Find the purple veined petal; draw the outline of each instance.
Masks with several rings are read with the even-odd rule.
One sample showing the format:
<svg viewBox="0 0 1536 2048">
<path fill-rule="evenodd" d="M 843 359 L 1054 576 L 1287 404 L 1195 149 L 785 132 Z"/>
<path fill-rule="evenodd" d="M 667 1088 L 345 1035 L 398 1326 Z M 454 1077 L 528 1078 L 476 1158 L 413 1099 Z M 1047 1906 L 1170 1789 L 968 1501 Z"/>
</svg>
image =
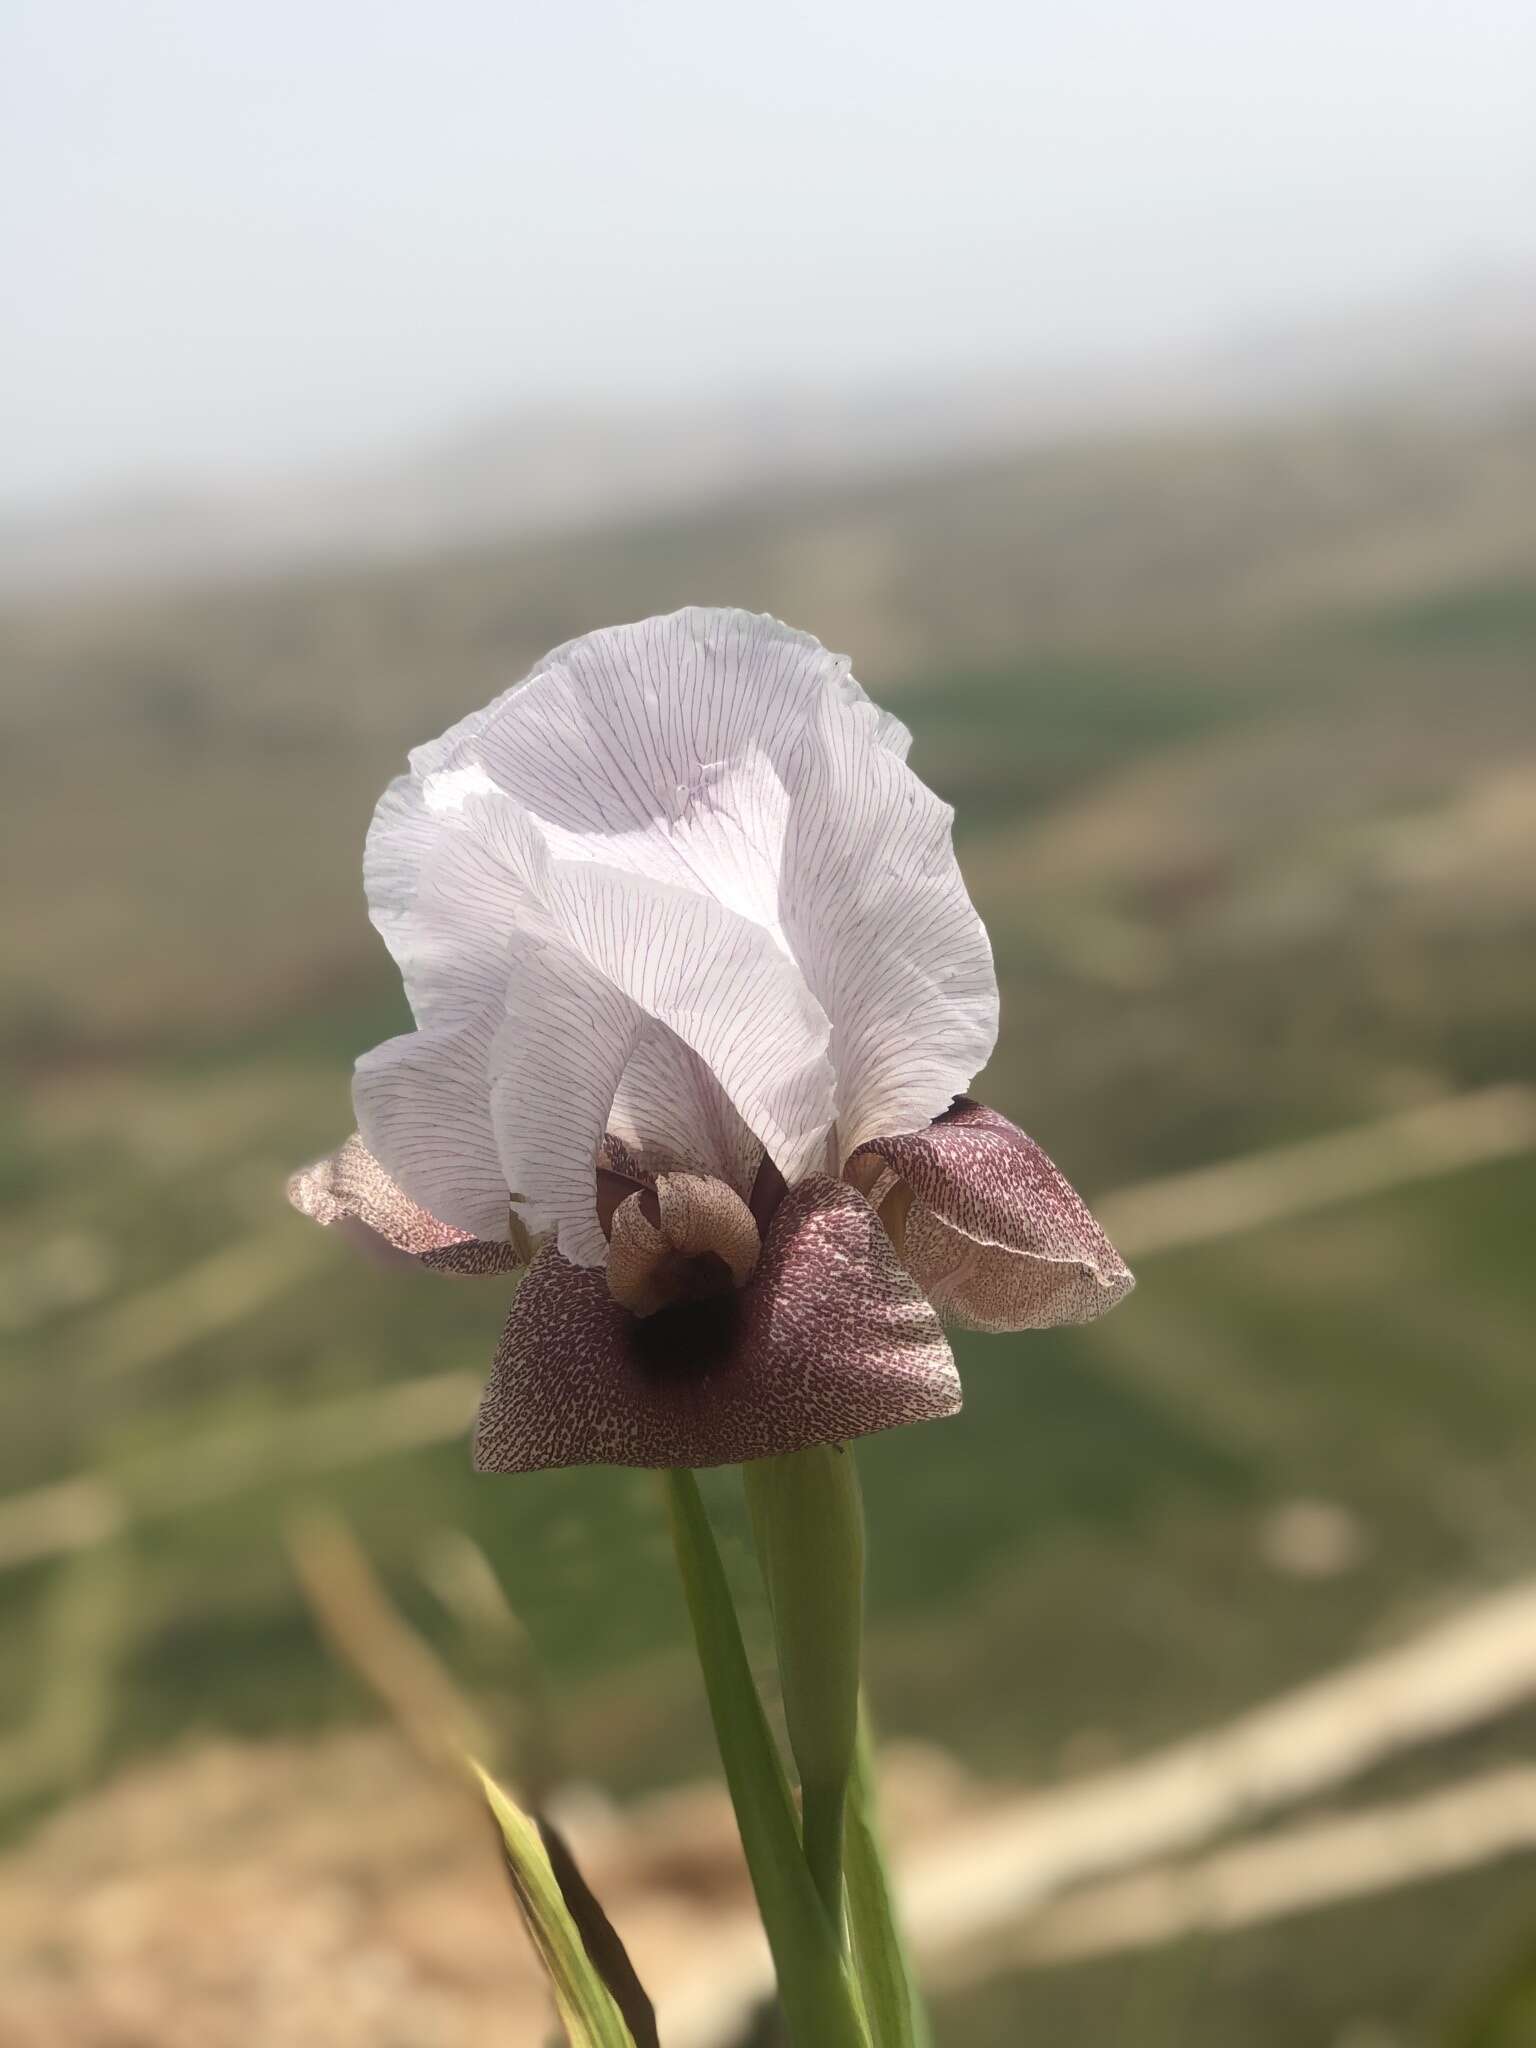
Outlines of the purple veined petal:
<svg viewBox="0 0 1536 2048">
<path fill-rule="evenodd" d="M 609 1117 L 608 1135 L 653 1171 L 688 1171 L 720 1178 L 744 1197 L 749 1192 L 763 1156 L 763 1148 L 702 1058 L 665 1026 L 649 1021 L 623 1072 Z"/>
<path fill-rule="evenodd" d="M 512 1306 L 481 1407 L 475 1442 L 476 1469 L 504 1473 L 595 1463 L 648 1467 L 716 1465 L 778 1454 L 955 1413 L 962 1399 L 954 1363 L 939 1322 L 862 1196 L 844 1183 L 817 1174 L 793 1189 L 778 1206 L 751 1284 L 725 1301 L 733 1326 L 663 1323 L 672 1310 L 639 1323 L 611 1298 L 603 1272 L 571 1265 L 551 1246 L 537 1255 Z"/>
<path fill-rule="evenodd" d="M 597 860 L 623 870 L 711 894 L 734 911 L 771 926 L 776 923 L 786 805 L 780 767 L 812 714 L 827 706 L 862 720 L 886 748 L 901 752 L 909 737 L 898 721 L 876 711 L 849 673 L 849 660 L 773 618 L 727 608 L 694 608 L 586 634 L 552 651 L 523 684 L 438 744 L 411 757 L 416 775 L 477 769 L 536 820 L 557 857 Z"/>
<path fill-rule="evenodd" d="M 651 1160 L 748 1185 L 763 1145 L 792 1179 L 827 1162 L 834 1107 L 828 1023 L 793 961 L 766 929 L 713 897 L 588 860 L 552 859 L 508 804 L 477 788 L 463 791 L 450 834 L 424 870 L 424 885 L 452 877 L 442 933 L 432 924 L 402 956 L 426 980 L 438 1021 L 360 1062 L 355 1098 L 365 1139 L 412 1194 L 439 1213 L 485 1236 L 485 1207 L 509 1188 L 532 1229 L 558 1228 L 564 1253 L 579 1263 L 600 1264 L 606 1248 L 596 1218 L 592 1172 L 598 1143 L 609 1125 Z M 495 975 L 475 970 L 456 992 L 450 980 L 465 925 L 460 899 L 485 912 L 495 944 Z"/>
<path fill-rule="evenodd" d="M 772 618 L 726 609 L 691 609 L 585 635 L 552 651 L 526 679 L 410 755 L 410 772 L 394 781 L 377 808 L 368 839 L 364 877 L 372 916 L 399 964 L 418 1024 L 496 968 L 497 938 L 508 927 L 528 924 L 528 897 L 540 893 L 529 859 L 529 833 L 546 856 L 591 861 L 712 896 L 728 908 L 775 931 L 788 801 L 779 767 L 817 707 L 830 707 L 866 726 L 877 744 L 900 756 L 910 740 L 904 726 L 869 703 L 842 657 Z M 477 861 L 472 843 L 489 835 L 504 839 Z"/>
<path fill-rule="evenodd" d="M 353 1134 L 337 1151 L 293 1175 L 286 1190 L 293 1207 L 324 1226 L 338 1226 L 396 1254 L 447 1272 L 474 1274 L 512 1272 L 527 1262 L 528 1250 L 510 1243 L 481 1240 L 440 1220 L 406 1194 L 365 1147 L 359 1135 Z"/>
<path fill-rule="evenodd" d="M 465 755 L 531 811 L 562 866 L 574 856 L 704 894 L 766 931 L 794 959 L 831 1026 L 840 1147 L 845 1155 L 866 1137 L 915 1124 L 940 1111 L 986 1062 L 996 1035 L 997 992 L 986 935 L 969 901 L 950 844 L 951 812 L 904 765 L 910 734 L 866 698 L 842 659 L 775 621 L 739 613 L 691 611 L 587 636 L 556 652 L 498 718 L 476 732 Z M 738 1093 L 735 1104 L 791 1180 L 824 1164 L 811 1150 L 790 1156 Z M 579 758 L 585 775 L 573 792 L 570 763 Z"/>
<path fill-rule="evenodd" d="M 354 1096 L 366 1142 L 419 1201 L 482 1237 L 509 1189 L 532 1230 L 558 1229 L 565 1254 L 579 1263 L 600 1264 L 605 1252 L 591 1184 L 596 1148 L 608 1123 L 658 1165 L 694 1170 L 747 1187 L 765 1143 L 794 1175 L 825 1161 L 834 1105 L 826 1022 L 793 962 L 765 929 L 714 898 L 586 860 L 553 860 L 537 826 L 476 768 L 448 768 L 427 781 L 423 814 L 431 828 L 413 869 L 388 818 L 404 803 L 398 784 L 381 806 L 368 854 L 375 917 L 399 959 L 422 1030 L 370 1053 L 360 1062 Z"/>
<path fill-rule="evenodd" d="M 441 772 L 424 781 L 408 776 L 397 778 L 381 798 L 370 825 L 364 855 L 364 880 L 371 918 L 396 962 L 418 1027 L 454 1027 L 469 1013 L 499 1018 L 508 977 L 504 943 L 511 931 L 550 936 L 540 908 L 549 872 L 549 850 L 532 820 L 505 799 L 484 771 L 474 766 Z"/>
<path fill-rule="evenodd" d="M 649 1019 L 694 1053 L 735 1117 L 721 1121 L 722 1156 L 688 1163 L 734 1182 L 743 1170 L 741 1125 L 753 1133 L 792 1182 L 828 1164 L 835 1103 L 833 1072 L 827 1056 L 830 1026 L 792 958 L 777 945 L 768 931 L 711 896 L 588 861 L 554 861 L 545 911 L 562 942 Z M 644 1062 L 647 1040 L 635 1041 Z"/>
<path fill-rule="evenodd" d="M 786 774 L 792 802 L 785 852 L 781 917 L 791 948 L 832 1027 L 831 1057 L 836 1076 L 838 1166 L 869 1138 L 921 1125 L 942 1111 L 987 1062 L 998 1034 L 998 994 L 989 941 L 967 892 L 951 843 L 952 811 L 882 744 L 868 720 L 833 714 L 822 704 L 808 723 Z"/>
<path fill-rule="evenodd" d="M 504 1028 L 513 948 L 549 933 L 537 900 L 549 866 L 547 850 L 525 818 L 481 803 L 489 784 L 483 774 L 447 774 L 448 789 L 433 791 L 402 777 L 384 794 L 370 829 L 364 864 L 371 917 L 395 956 L 419 1029 L 365 1053 L 356 1066 L 352 1098 L 365 1144 L 420 1204 L 477 1237 L 502 1237 L 493 1218 L 508 1215 L 510 1185 L 500 1159 L 492 1115 L 493 1051 Z"/>
<path fill-rule="evenodd" d="M 561 1252 L 576 1264 L 600 1265 L 608 1248 L 599 1221 L 594 1169 L 626 1069 L 662 1031 L 697 1058 L 685 1068 L 688 1079 L 710 1078 L 722 1155 L 676 1161 L 734 1184 L 746 1175 L 742 1127 L 748 1127 L 793 1178 L 825 1161 L 832 1118 L 833 1084 L 825 1050 L 829 1027 L 791 961 L 760 927 L 704 896 L 586 862 L 552 862 L 544 914 L 555 941 L 515 932 L 507 942 L 509 973 L 504 1020 L 486 1055 L 492 1121 L 503 1180 L 530 1229 L 558 1229 Z M 711 1134 L 679 1091 L 672 1106 L 673 1157 L 690 1131 L 703 1144 Z M 622 1127 L 635 1101 L 633 1090 L 620 1104 L 620 1137 L 630 1141 L 650 1135 Z M 669 1130 L 665 1102 L 656 1102 L 656 1138 Z"/>
<path fill-rule="evenodd" d="M 359 1058 L 354 1072 L 353 1101 L 362 1142 L 392 1178 L 423 1208 L 468 1235 L 492 1241 L 506 1239 L 510 1229 L 509 1184 L 497 1151 L 490 1110 L 490 1052 L 497 1020 L 474 1012 L 453 1026 L 433 1027 L 387 1041 Z"/>
<path fill-rule="evenodd" d="M 906 728 L 869 702 L 842 658 L 775 620 L 727 610 L 693 609 L 587 635 L 554 651 L 528 679 L 423 748 L 380 803 L 370 832 L 364 873 L 373 917 L 397 961 L 425 1044 L 374 1056 L 387 1102 L 358 1113 L 391 1168 L 427 1206 L 479 1230 L 486 1199 L 483 1133 L 465 1155 L 469 1190 L 447 1186 L 412 1100 L 395 1101 L 396 1084 L 422 1074 L 421 1054 L 447 1047 L 455 1073 L 443 1084 L 462 1123 L 465 1041 L 492 1035 L 498 1047 L 485 1087 L 505 1103 L 518 1078 L 502 1064 L 509 981 L 517 941 L 556 943 L 580 955 L 651 1018 L 616 1086 L 610 1126 L 659 1162 L 748 1184 L 761 1143 L 789 1180 L 836 1166 L 863 1136 L 920 1122 L 970 1078 L 990 1047 L 991 964 L 948 845 L 949 812 L 905 768 Z M 502 1141 L 503 1170 L 539 1219 L 553 1210 Z M 598 1255 L 589 1222 L 568 1217 L 568 1188 L 554 1208 L 582 1258 Z"/>
<path fill-rule="evenodd" d="M 942 1316 L 971 1328 L 1004 1331 L 1088 1322 L 1115 1306 L 1134 1287 L 1133 1277 L 1081 1199 L 1040 1146 L 1001 1114 L 963 1098 L 926 1129 L 866 1144 L 852 1166 L 882 1161 L 910 1191 L 910 1201 L 873 1190 L 885 1213 L 893 1215 L 904 1260 Z"/>
<path fill-rule="evenodd" d="M 601 1267 L 609 1249 L 600 1218 L 596 1171 L 610 1109 L 621 1074 L 648 1020 L 636 1004 L 575 952 L 516 934 L 509 943 L 510 971 L 504 1016 L 490 1059 L 489 1117 L 503 1178 L 524 1223 L 532 1232 L 555 1231 L 562 1254 L 578 1266 Z"/>
<path fill-rule="evenodd" d="M 788 956 L 780 909 L 790 802 L 784 773 L 807 730 L 829 723 L 848 727 L 894 763 L 911 740 L 902 723 L 871 704 L 841 657 L 774 619 L 732 610 L 694 608 L 581 637 L 553 651 L 526 680 L 411 755 L 410 772 L 393 783 L 378 806 L 368 838 L 365 879 L 372 917 L 397 960 L 418 1025 L 455 1023 L 466 1004 L 494 1001 L 501 983 L 500 940 L 510 928 L 542 932 L 539 915 L 548 861 L 589 862 L 708 897 L 766 932 Z"/>
</svg>

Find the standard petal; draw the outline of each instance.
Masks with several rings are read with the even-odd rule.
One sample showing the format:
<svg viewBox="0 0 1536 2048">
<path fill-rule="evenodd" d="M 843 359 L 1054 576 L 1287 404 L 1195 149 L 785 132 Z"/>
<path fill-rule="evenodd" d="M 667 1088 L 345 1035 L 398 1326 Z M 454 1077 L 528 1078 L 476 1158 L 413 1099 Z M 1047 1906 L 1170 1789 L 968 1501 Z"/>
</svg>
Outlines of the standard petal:
<svg viewBox="0 0 1536 2048">
<path fill-rule="evenodd" d="M 808 727 L 787 774 L 791 803 L 782 903 L 783 929 L 810 986 L 832 1023 L 832 1064 L 836 1072 L 839 1164 L 865 1141 L 887 1131 L 915 1128 L 940 1112 L 975 1076 L 990 1056 L 997 1035 L 998 993 L 987 934 L 968 897 L 951 843 L 952 812 L 881 742 L 871 707 L 855 715 L 822 706 Z"/>
<path fill-rule="evenodd" d="M 852 1165 L 861 1180 L 874 1178 L 871 1161 L 881 1162 L 909 1190 L 872 1188 L 872 1195 L 895 1221 L 905 1261 L 940 1313 L 968 1327 L 999 1331 L 1088 1322 L 1116 1305 L 1134 1287 L 1133 1277 L 1077 1193 L 1038 1144 L 996 1111 L 963 1099 L 924 1130 L 867 1144 Z"/>
<path fill-rule="evenodd" d="M 675 1358 L 655 1348 L 661 1315 L 639 1323 L 612 1299 L 602 1272 L 571 1265 L 550 1247 L 536 1256 L 509 1315 L 476 1428 L 475 1463 L 481 1471 L 512 1472 L 580 1464 L 698 1467 L 778 1454 L 956 1412 L 961 1396 L 951 1354 L 933 1310 L 895 1256 L 879 1221 L 855 1189 L 818 1175 L 795 1188 L 778 1209 L 753 1280 L 731 1303 L 738 1315 L 727 1357 L 702 1366 L 684 1356 L 688 1338 L 681 1322 Z M 635 1332 L 651 1332 L 642 1353 Z"/>
<path fill-rule="evenodd" d="M 506 941 L 513 932 L 548 935 L 539 907 L 548 872 L 549 852 L 534 823 L 500 793 L 482 769 L 470 768 L 397 778 L 377 805 L 365 848 L 364 879 L 371 917 L 395 960 L 418 1026 L 452 1026 L 473 1012 L 499 1020 L 507 979 Z"/>
<path fill-rule="evenodd" d="M 514 933 L 508 945 L 509 981 L 504 1020 L 487 1055 L 491 1112 L 503 1175 L 530 1229 L 557 1228 L 564 1256 L 579 1264 L 600 1264 L 607 1250 L 598 1219 L 595 1166 L 621 1079 L 635 1052 L 659 1027 L 693 1053 L 736 1118 L 722 1122 L 720 1156 L 684 1158 L 676 1138 L 669 1149 L 676 1162 L 738 1183 L 746 1166 L 739 1125 L 746 1124 L 791 1178 L 825 1160 L 833 1112 L 832 1076 L 825 1049 L 830 1029 L 795 968 L 763 930 L 711 899 L 589 862 L 552 862 L 542 914 L 557 943 Z M 643 1133 L 621 1127 L 616 1135 L 638 1143 Z"/>
<path fill-rule="evenodd" d="M 777 767 L 820 702 L 864 701 L 844 658 L 776 620 L 735 610 L 692 608 L 586 635 L 552 652 L 523 686 L 507 695 L 451 751 L 454 767 L 476 765 L 541 825 L 555 854 L 586 858 L 710 894 L 740 913 L 771 924 L 775 921 L 786 802 Z"/>
<path fill-rule="evenodd" d="M 872 706 L 841 657 L 774 619 L 726 609 L 692 609 L 584 636 L 552 652 L 529 678 L 411 755 L 410 773 L 395 782 L 379 804 L 369 836 L 364 873 L 371 913 L 402 970 L 417 1021 L 495 968 L 499 934 L 526 921 L 524 849 L 477 872 L 465 856 L 444 849 L 481 834 L 490 820 L 515 818 L 557 857 L 592 861 L 703 893 L 771 931 L 786 950 L 778 909 L 789 805 L 784 769 L 812 717 L 851 718 L 878 748 L 899 760 L 911 739 L 900 721 Z"/>
<path fill-rule="evenodd" d="M 336 1152 L 291 1176 L 287 1191 L 292 1206 L 321 1224 L 357 1230 L 392 1250 L 444 1271 L 476 1274 L 514 1271 L 526 1261 L 527 1252 L 509 1242 L 487 1242 L 441 1221 L 406 1194 L 365 1147 L 359 1135 L 354 1133 Z"/>
<path fill-rule="evenodd" d="M 764 1150 L 700 1056 L 664 1026 L 649 1021 L 624 1070 L 609 1118 L 608 1132 L 653 1171 L 692 1171 L 718 1177 L 744 1196 L 750 1192 Z"/>
<path fill-rule="evenodd" d="M 905 768 L 906 728 L 869 702 L 841 658 L 769 617 L 696 609 L 586 636 L 555 651 L 527 681 L 415 754 L 376 812 L 364 868 L 372 914 L 399 964 L 418 1025 L 448 1030 L 501 1017 L 509 934 L 558 939 L 587 958 L 696 1056 L 703 1069 L 679 1074 L 669 1038 L 650 1034 L 619 1089 L 616 1128 L 679 1165 L 743 1182 L 753 1170 L 753 1136 L 791 1179 L 830 1163 L 829 1125 L 841 1113 L 843 1154 L 867 1134 L 920 1122 L 972 1076 L 990 1046 L 991 967 L 948 848 L 948 813 Z M 715 906 L 717 991 L 701 998 L 674 975 L 668 956 L 697 939 L 700 917 L 660 917 L 652 898 L 640 920 L 683 927 L 648 955 L 595 947 L 583 888 L 559 877 L 591 867 Z M 709 1005 L 740 994 L 772 991 L 756 1056 L 733 1017 Z M 829 1003 L 848 1076 L 831 1102 Z M 640 987 L 650 960 L 668 962 L 663 1006 Z M 655 1112 L 669 1099 L 681 1128 Z M 712 1075 L 730 1108 L 709 1099 Z"/>
<path fill-rule="evenodd" d="M 553 862 L 545 910 L 567 947 L 696 1055 L 736 1113 L 791 1181 L 826 1164 L 834 1114 L 833 1074 L 827 1054 L 830 1026 L 793 961 L 778 948 L 767 931 L 708 896 L 589 862 Z M 737 1163 L 724 1146 L 727 1156 L 684 1163 L 735 1180 Z M 726 1134 L 739 1152 L 739 1135 Z"/>
<path fill-rule="evenodd" d="M 354 1074 L 353 1097 L 362 1143 L 412 1199 L 440 1219 L 476 1238 L 505 1241 L 510 1233 L 509 1185 L 497 1152 L 490 1114 L 490 1056 L 495 1020 L 476 1014 L 458 1025 L 414 1032 L 388 1041 L 359 1058 Z"/>
<path fill-rule="evenodd" d="M 503 1020 L 490 1054 L 489 1122 L 504 1181 L 519 1216 L 532 1232 L 556 1230 L 561 1253 L 579 1266 L 601 1266 L 608 1248 L 598 1217 L 596 1169 L 615 1089 L 648 1019 L 637 1004 L 576 952 L 516 933 L 508 946 L 510 971 Z"/>
<path fill-rule="evenodd" d="M 583 1130 L 619 1097 L 615 1130 L 663 1164 L 719 1175 L 735 1186 L 748 1185 L 763 1145 L 791 1178 L 826 1162 L 834 1109 L 828 1022 L 795 964 L 768 928 L 706 893 L 585 859 L 553 859 L 538 827 L 506 797 L 453 768 L 438 775 L 461 778 L 411 881 L 416 894 L 381 895 L 377 862 L 370 876 L 377 919 L 400 963 L 417 1017 L 457 1041 L 488 1041 L 487 1094 L 496 1085 L 499 1142 L 508 1180 L 527 1200 L 532 1221 L 586 1231 L 571 1207 L 574 1168 L 566 1158 L 557 1188 L 543 1178 L 548 1132 L 530 1169 L 524 1160 L 514 1095 L 542 1085 L 546 1101 L 527 1105 L 526 1114 L 545 1123 L 567 1094 L 580 1101 Z M 556 956 L 573 955 L 606 984 L 606 992 L 573 967 L 550 970 L 573 986 L 559 1013 L 568 1023 L 573 1000 L 593 1004 L 603 1056 L 595 1066 L 577 1067 L 593 1049 L 593 1032 L 578 1031 L 560 1058 L 560 1040 L 542 1030 L 536 1068 L 518 1034 L 539 1031 L 530 993 L 515 986 L 544 945 Z M 584 1251 L 571 1236 L 567 1254 L 587 1262 L 602 1255 L 590 1232 Z M 634 1055 L 626 1087 L 619 1091 L 609 1053 L 622 1044 L 619 1075 Z M 608 1091 L 599 1111 L 589 1113 L 588 1099 L 598 1085 Z"/>
</svg>

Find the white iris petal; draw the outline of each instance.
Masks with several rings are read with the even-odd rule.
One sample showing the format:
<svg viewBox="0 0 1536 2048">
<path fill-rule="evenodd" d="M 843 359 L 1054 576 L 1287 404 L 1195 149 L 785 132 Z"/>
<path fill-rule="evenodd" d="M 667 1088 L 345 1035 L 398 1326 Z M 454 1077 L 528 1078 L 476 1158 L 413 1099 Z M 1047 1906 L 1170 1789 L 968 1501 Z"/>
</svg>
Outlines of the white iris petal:
<svg viewBox="0 0 1536 2048">
<path fill-rule="evenodd" d="M 841 658 L 775 621 L 730 611 L 695 610 L 591 635 L 556 651 L 531 678 L 414 755 L 376 813 L 364 869 L 372 915 L 400 967 L 420 1033 L 366 1056 L 357 1076 L 359 1114 L 367 1143 L 407 1191 L 451 1223 L 504 1238 L 508 1188 L 533 1228 L 556 1227 L 565 1256 L 586 1264 L 603 1259 L 592 1168 L 605 1126 L 656 1157 L 743 1184 L 760 1143 L 790 1181 L 839 1165 L 864 1138 L 918 1127 L 963 1089 L 990 1052 L 997 1008 L 990 955 L 949 846 L 949 812 L 906 768 L 907 729 L 869 702 Z"/>
<path fill-rule="evenodd" d="M 484 769 L 476 764 L 464 768 L 438 771 L 425 776 L 421 786 L 422 800 L 428 812 L 436 814 L 462 811 L 466 798 L 476 795 L 496 794 L 496 786 Z"/>
<path fill-rule="evenodd" d="M 509 1236 L 508 1186 L 490 1121 L 486 1079 L 494 1037 L 493 1020 L 473 1015 L 456 1026 L 433 1027 L 387 1041 L 357 1061 L 353 1092 L 359 1133 L 367 1150 L 411 1197 L 440 1220 L 484 1240 L 503 1241 Z"/>
</svg>

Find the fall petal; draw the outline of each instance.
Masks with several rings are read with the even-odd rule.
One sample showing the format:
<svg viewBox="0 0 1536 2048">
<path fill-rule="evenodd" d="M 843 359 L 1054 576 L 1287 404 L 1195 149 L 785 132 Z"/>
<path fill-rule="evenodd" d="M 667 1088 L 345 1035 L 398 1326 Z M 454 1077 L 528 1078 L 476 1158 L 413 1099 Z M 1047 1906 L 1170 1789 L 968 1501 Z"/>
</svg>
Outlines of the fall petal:
<svg viewBox="0 0 1536 2048">
<path fill-rule="evenodd" d="M 447 1271 L 466 1273 L 512 1272 L 526 1260 L 511 1242 L 487 1242 L 445 1223 L 410 1198 L 354 1134 L 336 1152 L 293 1175 L 288 1184 L 288 1196 L 294 1207 L 322 1225 L 352 1226 L 373 1236 L 391 1249 Z"/>
<path fill-rule="evenodd" d="M 898 1200 L 893 1209 L 905 1261 L 940 1313 L 973 1328 L 1007 1330 L 1086 1322 L 1114 1307 L 1134 1286 L 1133 1277 L 1077 1193 L 1038 1144 L 999 1113 L 963 1099 L 930 1126 L 906 1135 L 876 1139 L 864 1147 L 854 1167 L 876 1158 L 903 1182 L 911 1200 Z"/>
<path fill-rule="evenodd" d="M 952 1358 L 934 1312 L 896 1257 L 878 1220 L 856 1190 L 817 1175 L 797 1187 L 780 1203 L 751 1284 L 727 1302 L 736 1319 L 728 1343 L 707 1355 L 687 1356 L 688 1326 L 656 1316 L 639 1321 L 613 1300 L 602 1272 L 569 1264 L 553 1246 L 538 1253 L 512 1307 L 480 1412 L 474 1453 L 478 1470 L 508 1472 L 590 1463 L 705 1466 L 773 1455 L 956 1412 L 961 1398 Z M 675 1350 L 658 1343 L 677 1331 Z"/>
<path fill-rule="evenodd" d="M 768 1397 L 780 1403 L 785 1434 L 793 1432 L 796 1407 L 802 1403 L 815 1428 L 798 1437 L 798 1444 L 833 1441 L 958 1412 L 961 1403 L 960 1383 L 947 1341 L 932 1309 L 897 1257 L 881 1224 L 864 1199 L 842 1181 L 818 1174 L 791 1188 L 775 1210 L 752 1286 L 746 1291 L 743 1353 Z"/>
</svg>

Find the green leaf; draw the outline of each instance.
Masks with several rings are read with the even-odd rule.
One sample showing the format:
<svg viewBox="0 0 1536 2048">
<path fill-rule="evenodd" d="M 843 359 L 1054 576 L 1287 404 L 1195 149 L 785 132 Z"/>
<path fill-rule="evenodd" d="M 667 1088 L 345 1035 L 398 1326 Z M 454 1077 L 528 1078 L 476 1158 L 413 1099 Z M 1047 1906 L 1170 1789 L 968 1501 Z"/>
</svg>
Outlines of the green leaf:
<svg viewBox="0 0 1536 2048">
<path fill-rule="evenodd" d="M 785 1776 L 752 1676 L 725 1574 L 693 1473 L 674 1469 L 665 1475 L 676 1551 L 717 1738 L 749 1870 L 774 1961 L 785 2021 L 796 2048 L 869 2048 L 835 1928 L 812 1881 L 802 1848 Z"/>
<path fill-rule="evenodd" d="M 871 1746 L 867 1723 L 861 1715 L 853 1773 L 849 1785 L 846 1824 L 845 1863 L 850 1930 L 874 2048 L 930 2048 L 931 2036 L 903 1943 L 878 1830 Z"/>
<path fill-rule="evenodd" d="M 479 1781 L 500 1834 L 511 1883 L 531 1937 L 550 1981 L 558 2015 L 571 2048 L 636 2048 L 634 2037 L 590 1956 L 564 1898 L 536 1823 L 524 1813 L 477 1762 L 470 1765 Z"/>
<path fill-rule="evenodd" d="M 853 1453 L 837 1445 L 822 1445 L 743 1465 L 743 1478 L 772 1614 L 787 1730 L 800 1781 L 806 1861 L 829 1914 L 840 1930 L 842 1920 L 844 1807 L 856 1740 L 863 1615 L 863 1514 Z"/>
</svg>

